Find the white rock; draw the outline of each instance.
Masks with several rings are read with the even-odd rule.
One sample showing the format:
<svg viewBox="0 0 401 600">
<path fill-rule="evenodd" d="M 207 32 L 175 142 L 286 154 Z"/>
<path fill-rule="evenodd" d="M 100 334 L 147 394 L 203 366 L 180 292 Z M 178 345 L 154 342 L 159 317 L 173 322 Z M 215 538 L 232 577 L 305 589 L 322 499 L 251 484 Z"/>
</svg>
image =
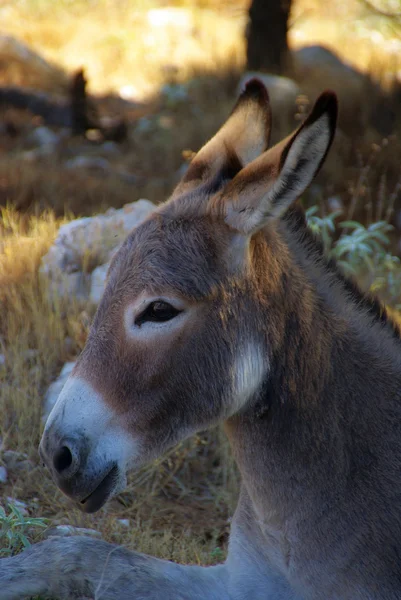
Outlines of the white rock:
<svg viewBox="0 0 401 600">
<path fill-rule="evenodd" d="M 44 145 L 31 150 L 25 151 L 20 154 L 20 158 L 25 161 L 31 163 L 35 162 L 42 158 L 53 154 L 54 150 L 54 146 L 50 145 Z"/>
<path fill-rule="evenodd" d="M 106 154 L 112 156 L 119 156 L 121 155 L 121 151 L 119 147 L 115 142 L 111 141 L 105 141 L 100 147 L 101 151 Z"/>
<path fill-rule="evenodd" d="M 91 276 L 81 273 L 88 255 L 101 265 L 105 264 L 133 228 L 138 225 L 155 209 L 155 205 L 148 200 L 142 199 L 126 205 L 121 210 L 110 209 L 103 215 L 78 219 L 60 227 L 56 240 L 42 260 L 40 271 L 50 279 L 50 292 L 66 298 L 76 297 L 84 299 L 88 299 L 91 288 Z"/>
<path fill-rule="evenodd" d="M 60 69 L 45 60 L 38 54 L 23 43 L 12 36 L 2 33 L 0 36 L 0 53 L 3 62 L 9 66 L 17 63 L 31 77 L 35 75 L 39 78 L 47 80 L 60 77 Z"/>
<path fill-rule="evenodd" d="M 27 516 L 28 514 L 28 505 L 24 502 L 11 497 L 7 497 L 7 503 L 12 505 L 19 510 L 19 511 L 23 516 Z"/>
<path fill-rule="evenodd" d="M 324 69 L 335 69 L 347 71 L 350 75 L 354 75 L 355 71 L 352 66 L 338 57 L 332 50 L 320 45 L 313 45 L 300 48 L 293 53 L 297 68 L 299 69 L 306 70 L 319 68 Z"/>
<path fill-rule="evenodd" d="M 22 469 L 24 469 L 30 461 L 28 459 L 28 455 L 23 452 L 17 452 L 14 450 L 5 450 L 2 455 L 2 459 L 7 468 L 11 471 Z M 32 468 L 33 464 L 30 464 L 31 469 Z"/>
<path fill-rule="evenodd" d="M 91 275 L 80 272 L 68 274 L 60 272 L 59 274 L 54 274 L 49 282 L 48 287 L 49 296 L 53 299 L 60 298 L 74 299 L 84 301 L 88 300 L 91 282 Z"/>
<path fill-rule="evenodd" d="M 116 212 L 115 217 L 115 222 L 117 226 L 121 226 L 124 234 L 128 234 L 131 230 L 145 220 L 149 214 L 153 212 L 155 208 L 154 204 L 148 200 L 144 199 L 140 199 L 134 203 L 128 204 Z"/>
<path fill-rule="evenodd" d="M 58 143 L 60 139 L 59 135 L 58 135 L 49 128 L 45 126 L 39 126 L 34 129 L 27 137 L 27 142 L 35 145 L 48 147 L 53 149 Z"/>
<path fill-rule="evenodd" d="M 128 519 L 118 519 L 117 521 L 122 527 L 127 528 L 130 526 L 130 520 Z"/>
<path fill-rule="evenodd" d="M 85 528 L 81 528 L 70 525 L 58 525 L 47 530 L 44 534 L 43 538 L 56 537 L 64 537 L 76 535 L 85 536 L 89 536 L 97 538 L 102 538 L 101 533 L 93 529 Z"/>
<path fill-rule="evenodd" d="M 108 258 L 111 251 L 121 243 L 129 231 L 145 219 L 154 209 L 155 205 L 147 200 L 139 200 L 136 202 L 126 205 L 121 210 L 110 209 L 103 215 L 77 219 L 60 227 L 57 238 L 42 262 L 44 272 L 50 273 L 54 270 L 60 270 L 66 273 L 72 273 L 81 270 L 85 254 L 89 251 L 95 252 L 104 249 L 104 258 Z"/>
<path fill-rule="evenodd" d="M 106 278 L 109 265 L 109 263 L 100 266 L 95 269 L 92 274 L 90 294 L 89 297 L 90 302 L 97 304 L 99 303 L 104 291 Z"/>
<path fill-rule="evenodd" d="M 6 363 L 6 358 L 4 354 L 0 354 L 0 366 L 4 366 Z"/>
<path fill-rule="evenodd" d="M 355 127 L 360 127 L 362 132 L 370 120 L 370 103 L 366 101 L 366 95 L 369 88 L 366 76 L 326 47 L 318 45 L 313 45 L 299 48 L 293 53 L 295 70 L 298 78 L 306 83 L 311 99 L 316 98 L 324 88 L 332 88 L 337 91 L 341 108 L 340 115 L 340 126 L 346 130 L 350 126 L 354 132 Z"/>
<path fill-rule="evenodd" d="M 87 217 L 74 220 L 60 227 L 57 238 L 52 246 L 42 260 L 42 264 L 41 271 L 49 276 L 53 276 L 59 272 L 66 273 L 73 273 L 81 270 L 82 266 L 83 257 L 88 247 L 87 241 L 90 237 L 90 235 L 94 236 L 94 218 Z"/>
<path fill-rule="evenodd" d="M 0 483 L 4 483 L 3 484 L 7 482 L 8 475 L 7 470 L 4 466 L 0 466 Z"/>
<path fill-rule="evenodd" d="M 270 100 L 279 103 L 283 100 L 282 96 L 289 97 L 294 101 L 301 92 L 300 88 L 296 82 L 286 77 L 254 71 L 247 71 L 242 77 L 239 84 L 239 93 L 244 89 L 247 82 L 253 78 L 256 78 L 262 81 L 268 90 L 270 98 Z"/>
<path fill-rule="evenodd" d="M 63 367 L 58 378 L 52 383 L 50 385 L 45 396 L 43 411 L 43 421 L 46 421 L 60 394 L 76 362 L 66 362 Z"/>
<path fill-rule="evenodd" d="M 107 159 L 100 157 L 78 156 L 68 160 L 64 164 L 65 168 L 70 169 L 81 169 L 83 168 L 88 169 L 92 169 L 104 171 L 108 171 L 111 167 L 110 163 Z"/>
<path fill-rule="evenodd" d="M 2 455 L 2 460 L 9 471 L 28 471 L 32 470 L 34 466 L 32 462 L 28 458 L 27 454 L 15 451 L 9 450 L 5 450 Z"/>
</svg>

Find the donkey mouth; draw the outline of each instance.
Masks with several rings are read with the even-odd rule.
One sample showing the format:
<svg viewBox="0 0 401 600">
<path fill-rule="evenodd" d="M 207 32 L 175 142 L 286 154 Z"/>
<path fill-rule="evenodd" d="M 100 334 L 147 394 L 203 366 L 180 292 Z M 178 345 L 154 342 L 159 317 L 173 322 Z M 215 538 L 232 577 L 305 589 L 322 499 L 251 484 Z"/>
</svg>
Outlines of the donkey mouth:
<svg viewBox="0 0 401 600">
<path fill-rule="evenodd" d="M 93 513 L 99 510 L 104 505 L 111 495 L 115 488 L 118 480 L 118 466 L 114 464 L 103 479 L 95 489 L 84 499 L 79 502 L 78 506 L 82 512 L 89 513 Z"/>
</svg>

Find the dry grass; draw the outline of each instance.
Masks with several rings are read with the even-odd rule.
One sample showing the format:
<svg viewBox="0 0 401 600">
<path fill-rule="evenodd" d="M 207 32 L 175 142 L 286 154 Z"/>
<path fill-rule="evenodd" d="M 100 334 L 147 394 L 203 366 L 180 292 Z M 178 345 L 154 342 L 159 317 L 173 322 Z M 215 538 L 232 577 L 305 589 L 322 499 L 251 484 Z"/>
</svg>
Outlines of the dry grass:
<svg viewBox="0 0 401 600">
<path fill-rule="evenodd" d="M 31 159 L 28 133 L 38 124 L 28 115 L 2 111 L 3 118 L 16 124 L 20 135 L 0 138 L 0 205 L 11 204 L 0 216 L 0 352 L 6 355 L 6 367 L 0 367 L 1 448 L 26 452 L 36 467 L 26 476 L 13 472 L 2 493 L 27 502 L 33 515 L 101 530 L 105 538 L 159 556 L 187 562 L 212 563 L 223 555 L 214 552 L 215 547 L 225 549 L 228 529 L 227 521 L 236 501 L 238 478 L 220 431 L 209 432 L 181 445 L 160 461 L 133 476 L 127 490 L 94 517 L 78 513 L 55 488 L 39 464 L 36 449 L 41 435 L 41 409 L 44 392 L 65 361 L 72 360 L 84 345 L 91 316 L 79 302 L 48 304 L 46 286 L 37 273 L 41 257 L 52 242 L 61 219 L 70 210 L 76 215 L 90 214 L 143 197 L 156 201 L 164 200 L 178 179 L 184 149 L 196 150 L 217 128 L 231 109 L 237 80 L 245 61 L 242 35 L 247 1 L 181 0 L 180 5 L 194 8 L 190 23 L 183 21 L 182 34 L 171 28 L 158 36 L 149 26 L 145 12 L 148 2 L 99 0 L 89 3 L 83 1 L 19 0 L 0 3 L 1 29 L 17 37 L 68 73 L 85 64 L 92 92 L 122 91 L 150 101 L 146 108 L 133 116 L 127 143 L 106 156 L 112 172 L 65 170 L 64 161 L 79 154 L 102 156 L 103 150 L 95 143 L 78 137 L 63 140 L 54 154 Z M 386 212 L 386 201 L 397 207 L 398 197 L 391 196 L 399 177 L 400 137 L 397 133 L 384 142 L 369 129 L 357 138 L 352 129 L 339 137 L 320 181 L 322 196 L 341 194 L 346 203 L 355 200 L 356 209 L 369 218 Z M 294 47 L 303 42 L 323 42 L 362 70 L 372 72 L 377 79 L 389 81 L 400 68 L 400 55 L 383 51 L 383 44 L 369 43 L 356 25 L 356 3 L 322 3 L 315 0 L 295 0 L 291 40 Z M 185 101 L 171 101 L 158 95 L 158 88 L 168 81 L 187 83 Z M 64 93 L 66 80 L 57 70 L 41 78 L 41 89 Z M 1 66 L 0 83 L 27 84 L 21 69 Z M 343 27 L 333 26 L 333 18 L 342 18 Z M 125 528 L 118 519 L 130 519 L 130 528 Z M 129 181 L 120 174 L 133 174 L 137 179 Z M 319 87 L 326 85 L 319 75 Z"/>
<path fill-rule="evenodd" d="M 146 101 L 146 106 L 135 111 L 127 110 L 125 115 L 130 122 L 128 142 L 113 154 L 104 154 L 111 166 L 111 173 L 80 171 L 66 171 L 63 165 L 67 159 L 80 154 L 103 156 L 103 150 L 94 142 L 82 139 L 63 139 L 55 154 L 33 158 L 24 140 L 38 121 L 9 110 L 2 114 L 5 120 L 17 124 L 21 136 L 0 138 L 0 205 L 10 201 L 21 210 L 39 211 L 51 206 L 58 216 L 69 210 L 76 214 L 91 214 L 108 206 L 119 206 L 141 196 L 158 202 L 168 195 L 176 182 L 183 162 L 182 151 L 186 149 L 196 150 L 217 128 L 231 109 L 238 79 L 245 63 L 244 31 L 248 1 L 181 0 L 168 26 L 162 26 L 161 13 L 149 11 L 149 3 L 140 0 L 116 2 L 109 0 L 84 1 L 20 0 L 11 3 L 0 0 L 0 13 L 3 30 L 20 39 L 68 74 L 84 64 L 89 81 L 90 91 L 98 93 L 121 92 Z M 399 93 L 396 89 L 388 99 L 372 85 L 370 78 L 334 77 L 330 69 L 302 76 L 301 85 L 312 101 L 324 87 L 334 87 L 340 98 L 340 125 L 342 129 L 321 179 L 324 195 L 341 194 L 347 204 L 353 195 L 352 186 L 362 165 L 369 161 L 373 146 L 381 145 L 383 137 L 389 138 L 387 147 L 375 160 L 375 168 L 370 171 L 369 188 L 373 196 L 377 195 L 384 172 L 389 195 L 398 180 L 401 124 L 399 114 Z M 401 69 L 399 40 L 386 21 L 365 15 L 359 1 L 323 3 L 312 0 L 294 0 L 290 43 L 295 48 L 302 44 L 322 43 L 360 70 L 392 88 Z M 26 74 L 9 61 L 0 64 L 0 82 L 26 84 Z M 64 93 L 66 88 L 57 71 L 54 76 L 42 74 L 41 89 Z M 184 99 L 172 99 L 158 92 L 165 82 L 184 83 Z M 151 9 L 163 6 L 163 2 L 152 2 Z M 120 173 L 133 175 L 136 180 L 129 180 Z M 392 110 L 396 114 L 392 124 L 389 116 Z M 287 129 L 276 135 L 287 135 Z M 106 103 L 99 102 L 100 111 Z M 383 133 L 376 132 L 375 124 Z"/>
<path fill-rule="evenodd" d="M 61 164 L 71 156 L 99 154 L 97 145 L 82 139 L 70 139 L 62 142 L 56 154 L 32 160 L 25 153 L 31 150 L 25 139 L 34 126 L 29 115 L 16 115 L 9 110 L 4 118 L 17 124 L 21 136 L 2 140 L 3 154 L 0 158 L 0 203 L 10 202 L 17 209 L 34 213 L 29 223 L 10 209 L 3 214 L 3 236 L 4 252 L 0 272 L 2 307 L 0 334 L 7 363 L 0 376 L 4 378 L 0 393 L 1 410 L 5 417 L 1 426 L 3 448 L 27 452 L 36 467 L 26 478 L 12 472 L 4 494 L 26 501 L 34 515 L 50 517 L 52 521 L 101 529 L 105 538 L 152 554 L 186 562 L 209 564 L 221 559 L 222 553 L 215 552 L 216 547 L 226 549 L 228 518 L 235 506 L 237 475 L 219 431 L 209 432 L 183 444 L 157 463 L 134 475 L 126 491 L 95 516 L 82 515 L 58 492 L 38 463 L 37 449 L 42 427 L 40 415 L 44 392 L 65 361 L 73 359 L 84 344 L 90 316 L 80 304 L 52 306 L 48 304 L 44 283 L 37 278 L 39 259 L 53 239 L 57 220 L 41 216 L 43 208 L 51 206 L 59 216 L 69 209 L 76 214 L 86 214 L 123 204 L 143 196 L 159 201 L 166 196 L 177 179 L 177 171 L 183 162 L 182 149 L 199 147 L 206 137 L 212 135 L 230 108 L 235 85 L 230 74 L 236 68 L 242 48 L 234 41 L 238 31 L 229 21 L 224 44 L 218 43 L 215 15 L 195 13 L 192 25 L 200 31 L 186 48 L 192 59 L 184 64 L 178 53 L 174 30 L 162 40 L 144 36 L 144 6 L 102 1 L 91 5 L 90 14 L 85 3 L 52 3 L 52 11 L 48 12 L 49 2 L 16 2 L 1 13 L 7 32 L 17 36 L 36 50 L 68 71 L 82 65 L 83 56 L 92 91 L 118 90 L 128 84 L 135 84 L 137 94 L 154 94 L 157 87 L 167 80 L 181 81 L 202 71 L 185 104 L 164 105 L 156 99 L 149 111 L 148 123 L 131 129 L 129 143 L 116 155 L 106 156 L 116 173 L 66 171 Z M 16 70 L 2 73 L 4 83 L 26 83 Z M 64 92 L 63 81 L 44 81 L 41 89 Z M 121 172 L 138 176 L 138 184 L 124 181 Z M 221 69 L 228 71 L 223 86 L 217 73 Z M 123 527 L 117 519 L 130 519 L 130 528 Z M 63 28 L 55 27 L 55 22 L 63 22 Z M 211 101 L 216 105 L 213 112 L 209 110 Z M 169 64 L 163 65 L 168 54 Z"/>
<path fill-rule="evenodd" d="M 41 257 L 53 240 L 58 223 L 52 216 L 24 219 L 11 210 L 3 211 L 2 252 L 0 256 L 0 298 L 2 309 L 0 321 L 1 351 L 5 353 L 6 365 L 1 371 L 0 406 L 2 417 L 0 432 L 3 448 L 27 453 L 35 468 L 26 476 L 13 471 L 3 494 L 26 501 L 33 515 L 49 517 L 52 521 L 100 529 L 106 539 L 177 560 L 207 563 L 215 562 L 215 546 L 224 547 L 227 537 L 227 519 L 234 506 L 237 480 L 235 469 L 226 454 L 226 444 L 222 444 L 220 431 L 209 432 L 183 444 L 158 462 L 133 476 L 126 491 L 95 516 L 82 515 L 59 493 L 38 461 L 37 448 L 42 430 L 41 411 L 45 389 L 64 362 L 75 357 L 84 344 L 91 315 L 86 312 L 85 307 L 74 302 L 49 304 L 45 282 L 39 280 L 37 270 Z M 117 519 L 130 519 L 130 528 L 125 528 Z"/>
<path fill-rule="evenodd" d="M 170 102 L 168 98 L 155 101 L 131 123 L 127 143 L 114 146 L 111 153 L 95 142 L 79 137 L 67 137 L 61 139 L 56 151 L 48 155 L 32 155 L 29 135 L 37 124 L 28 114 L 19 115 L 18 124 L 20 135 L 0 138 L 0 205 L 10 202 L 20 210 L 28 210 L 36 214 L 49 206 L 60 216 L 70 211 L 77 215 L 92 214 L 112 206 L 117 207 L 142 197 L 159 202 L 167 197 L 180 176 L 179 170 L 184 162 L 183 153 L 185 149 L 196 150 L 213 134 L 226 117 L 232 107 L 236 84 L 235 69 L 227 69 L 220 75 L 194 72 L 194 83 L 187 85 L 185 101 Z M 64 164 L 73 156 L 100 157 L 106 159 L 110 169 L 67 169 Z M 6 110 L 3 119 L 16 122 L 15 111 Z M 211 101 L 214 106 L 210 111 Z"/>
</svg>

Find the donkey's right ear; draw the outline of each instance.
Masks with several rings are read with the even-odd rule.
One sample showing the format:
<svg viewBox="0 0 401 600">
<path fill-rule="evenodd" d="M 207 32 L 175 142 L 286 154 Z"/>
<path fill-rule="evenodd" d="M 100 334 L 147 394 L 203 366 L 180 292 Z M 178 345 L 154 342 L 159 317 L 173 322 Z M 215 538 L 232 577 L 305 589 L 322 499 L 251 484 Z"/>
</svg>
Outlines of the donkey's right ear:
<svg viewBox="0 0 401 600">
<path fill-rule="evenodd" d="M 269 220 L 280 218 L 308 187 L 321 167 L 330 148 L 335 133 L 337 117 L 337 99 L 334 92 L 326 91 L 320 95 L 308 117 L 295 133 L 267 151 L 246 167 L 225 187 L 221 198 L 226 223 L 232 228 L 247 236 L 251 235 L 266 225 Z"/>
<path fill-rule="evenodd" d="M 176 193 L 193 190 L 206 183 L 218 184 L 220 179 L 222 183 L 233 178 L 243 167 L 251 162 L 267 149 L 270 140 L 271 122 L 271 112 L 269 99 L 267 91 L 263 84 L 257 79 L 252 79 L 246 85 L 235 106 L 227 120 L 217 133 L 194 157 L 183 179 L 176 189 Z"/>
</svg>

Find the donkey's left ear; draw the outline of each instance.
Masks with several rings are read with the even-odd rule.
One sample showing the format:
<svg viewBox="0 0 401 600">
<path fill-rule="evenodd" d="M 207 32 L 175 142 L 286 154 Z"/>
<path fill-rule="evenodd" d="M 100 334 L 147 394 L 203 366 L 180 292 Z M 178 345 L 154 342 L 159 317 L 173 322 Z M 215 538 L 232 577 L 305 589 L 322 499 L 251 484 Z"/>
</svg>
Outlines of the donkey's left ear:
<svg viewBox="0 0 401 600">
<path fill-rule="evenodd" d="M 334 136 L 337 118 L 337 99 L 334 92 L 326 91 L 319 97 L 307 119 L 294 134 L 263 154 L 239 172 L 223 191 L 223 208 L 227 225 L 244 234 L 251 234 L 262 228 L 270 218 L 277 218 L 284 214 L 310 184 L 324 162 Z"/>
<path fill-rule="evenodd" d="M 184 177 L 172 194 L 178 196 L 183 193 L 193 191 L 203 185 L 208 183 L 212 186 L 219 179 L 223 181 L 233 178 L 243 167 L 251 162 L 269 147 L 271 120 L 271 109 L 267 90 L 259 80 L 253 78 L 247 84 L 228 118 L 213 138 L 202 147 L 193 159 Z"/>
</svg>

